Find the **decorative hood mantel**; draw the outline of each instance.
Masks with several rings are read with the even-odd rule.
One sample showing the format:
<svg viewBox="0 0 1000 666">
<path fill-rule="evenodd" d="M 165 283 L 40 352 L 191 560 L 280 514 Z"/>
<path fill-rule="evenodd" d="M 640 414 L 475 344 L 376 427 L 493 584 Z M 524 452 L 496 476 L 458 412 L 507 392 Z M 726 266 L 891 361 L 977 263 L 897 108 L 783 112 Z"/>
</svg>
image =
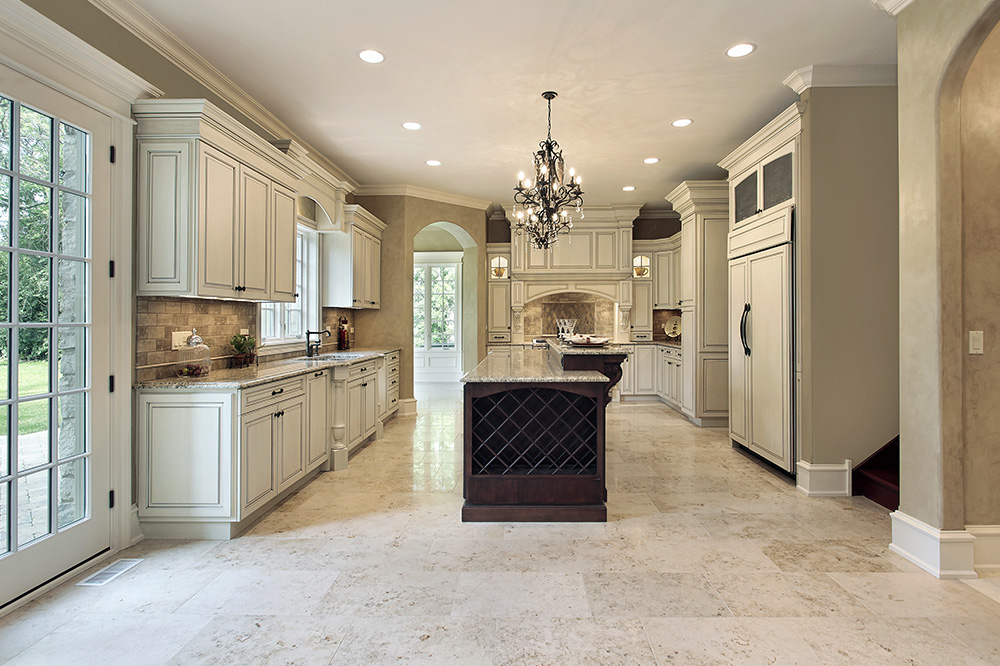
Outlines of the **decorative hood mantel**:
<svg viewBox="0 0 1000 666">
<path fill-rule="evenodd" d="M 613 300 L 618 308 L 616 338 L 628 341 L 632 295 L 632 225 L 641 207 L 634 204 L 584 208 L 584 218 L 574 221 L 573 228 L 548 250 L 535 249 L 522 235 L 512 234 L 510 266 L 511 286 L 511 342 L 524 342 L 522 312 L 525 304 L 541 297 L 564 292 L 579 292 L 593 294 Z M 504 207 L 507 223 L 515 224 L 513 207 Z"/>
</svg>

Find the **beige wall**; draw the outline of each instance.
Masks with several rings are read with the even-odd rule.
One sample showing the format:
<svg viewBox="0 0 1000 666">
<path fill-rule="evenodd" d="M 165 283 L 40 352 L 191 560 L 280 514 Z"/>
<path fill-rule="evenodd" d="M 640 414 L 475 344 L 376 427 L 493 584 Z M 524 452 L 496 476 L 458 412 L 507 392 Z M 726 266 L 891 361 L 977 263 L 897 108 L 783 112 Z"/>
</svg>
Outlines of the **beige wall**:
<svg viewBox="0 0 1000 666">
<path fill-rule="evenodd" d="M 995 0 L 966 0 L 944 3 L 937 0 L 915 0 L 897 16 L 900 195 L 900 385 L 900 426 L 901 432 L 900 511 L 937 528 L 964 529 L 964 467 L 962 445 L 962 370 L 965 335 L 961 306 L 961 168 L 959 129 L 961 86 L 977 48 L 995 24 L 1000 4 Z"/>
<path fill-rule="evenodd" d="M 401 348 L 400 371 L 401 399 L 413 398 L 412 303 L 412 281 L 414 238 L 425 226 L 437 222 L 448 222 L 463 228 L 474 240 L 476 248 L 466 248 L 466 259 L 475 265 L 476 281 L 475 295 L 463 293 L 467 314 L 475 304 L 475 325 L 463 326 L 464 331 L 475 332 L 476 343 L 467 345 L 465 353 L 480 360 L 485 354 L 486 324 L 486 286 L 485 273 L 486 211 L 411 197 L 397 196 L 357 196 L 356 201 L 388 225 L 382 236 L 382 302 L 379 311 L 359 311 L 356 324 L 358 337 L 370 346 Z M 463 261 L 463 271 L 471 270 Z"/>
<path fill-rule="evenodd" d="M 801 95 L 807 105 L 803 120 L 802 144 L 801 203 L 796 212 L 801 280 L 802 436 L 799 459 L 815 464 L 837 464 L 849 459 L 858 464 L 899 434 L 898 321 L 898 208 L 896 88 L 892 87 L 858 87 L 850 88 L 811 88 Z"/>
<path fill-rule="evenodd" d="M 1000 355 L 997 351 L 1000 340 L 1000 302 L 997 291 L 1000 286 L 1000 189 L 996 180 L 1000 169 L 1000 53 L 1000 27 L 995 27 L 976 56 L 965 80 L 961 98 L 962 224 L 963 248 L 962 261 L 963 281 L 964 330 L 984 330 L 984 355 L 964 355 L 963 380 L 965 511 L 965 525 L 1000 525 L 1000 487 L 995 478 L 1000 465 Z"/>
</svg>

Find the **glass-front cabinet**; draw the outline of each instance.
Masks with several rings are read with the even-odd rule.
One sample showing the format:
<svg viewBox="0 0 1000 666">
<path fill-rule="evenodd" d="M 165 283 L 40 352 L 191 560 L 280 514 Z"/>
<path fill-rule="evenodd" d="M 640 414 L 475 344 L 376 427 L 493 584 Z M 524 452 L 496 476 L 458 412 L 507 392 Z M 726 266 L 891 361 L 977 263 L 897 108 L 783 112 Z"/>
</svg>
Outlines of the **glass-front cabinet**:
<svg viewBox="0 0 1000 666">
<path fill-rule="evenodd" d="M 739 226 L 757 215 L 794 198 L 796 189 L 795 168 L 795 141 L 789 141 L 764 157 L 761 161 L 749 167 L 732 181 L 732 205 L 734 213 L 734 225 Z"/>
</svg>

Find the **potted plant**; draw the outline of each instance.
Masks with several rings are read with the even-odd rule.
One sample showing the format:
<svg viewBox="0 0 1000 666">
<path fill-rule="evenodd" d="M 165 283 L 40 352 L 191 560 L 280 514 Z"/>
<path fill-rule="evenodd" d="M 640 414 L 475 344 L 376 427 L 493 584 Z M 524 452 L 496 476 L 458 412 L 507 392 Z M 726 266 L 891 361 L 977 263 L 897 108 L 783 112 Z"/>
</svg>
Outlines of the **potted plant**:
<svg viewBox="0 0 1000 666">
<path fill-rule="evenodd" d="M 249 365 L 255 361 L 255 356 L 254 352 L 256 345 L 256 340 L 252 335 L 236 334 L 229 340 L 236 353 L 233 357 L 232 363 L 234 367 L 244 367 Z"/>
</svg>

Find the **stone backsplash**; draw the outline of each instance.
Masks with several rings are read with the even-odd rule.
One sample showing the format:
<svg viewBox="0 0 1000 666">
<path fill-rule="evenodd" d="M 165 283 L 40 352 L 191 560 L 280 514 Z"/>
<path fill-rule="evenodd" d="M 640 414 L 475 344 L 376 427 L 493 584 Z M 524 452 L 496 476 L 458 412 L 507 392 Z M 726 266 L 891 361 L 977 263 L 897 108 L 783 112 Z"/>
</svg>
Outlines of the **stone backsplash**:
<svg viewBox="0 0 1000 666">
<path fill-rule="evenodd" d="M 613 337 L 615 321 L 615 301 L 594 295 L 578 292 L 567 292 L 544 297 L 526 304 L 523 311 L 524 333 L 526 337 L 549 335 L 554 335 L 558 333 L 557 319 L 577 319 L 573 332 Z"/>
<path fill-rule="evenodd" d="M 166 297 L 136 297 L 135 381 L 144 381 L 171 377 L 178 354 L 171 347 L 171 332 L 196 329 L 210 350 L 213 370 L 229 367 L 234 351 L 229 343 L 230 337 L 247 328 L 253 336 L 258 337 L 257 304 L 248 302 Z M 349 327 L 353 327 L 353 310 L 323 307 L 322 319 L 324 327 L 331 331 L 331 337 L 323 337 L 321 352 L 336 351 L 338 321 L 341 316 L 347 317 Z M 281 352 L 270 352 L 265 348 L 257 350 L 261 357 L 272 360 L 305 355 L 305 343 L 300 349 Z M 352 336 L 351 347 L 356 346 Z"/>
</svg>

